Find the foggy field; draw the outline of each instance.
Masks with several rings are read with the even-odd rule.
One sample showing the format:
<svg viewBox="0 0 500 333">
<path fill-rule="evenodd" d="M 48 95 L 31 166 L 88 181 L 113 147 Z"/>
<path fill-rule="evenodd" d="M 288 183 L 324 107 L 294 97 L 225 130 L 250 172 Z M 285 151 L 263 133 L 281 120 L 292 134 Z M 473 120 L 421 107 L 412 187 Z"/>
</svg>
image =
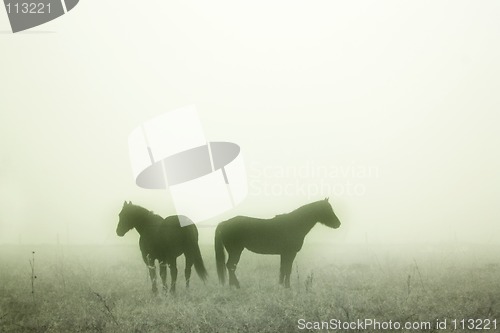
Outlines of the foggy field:
<svg viewBox="0 0 500 333">
<path fill-rule="evenodd" d="M 442 320 L 465 319 L 500 319 L 500 259 L 498 247 L 493 247 L 455 244 L 447 248 L 427 246 L 409 247 L 366 245 L 341 247 L 332 245 L 324 248 L 306 243 L 294 264 L 290 290 L 286 290 L 277 285 L 279 260 L 277 256 L 264 256 L 243 252 L 237 273 L 242 286 L 240 291 L 218 286 L 212 246 L 202 244 L 202 252 L 210 277 L 205 287 L 193 271 L 191 289 L 184 288 L 183 258 L 178 261 L 179 273 L 176 295 L 166 294 L 152 295 L 150 283 L 137 246 L 0 246 L 0 332 L 291 332 L 298 331 L 298 320 L 303 318 L 306 322 L 337 320 L 348 321 L 369 318 L 381 321 L 417 322 Z M 33 249 L 35 253 L 35 266 L 34 299 L 31 293 L 31 270 L 29 261 Z M 374 330 L 350 330 L 350 332 L 369 332 Z M 438 331 L 433 328 L 419 331 Z"/>
</svg>

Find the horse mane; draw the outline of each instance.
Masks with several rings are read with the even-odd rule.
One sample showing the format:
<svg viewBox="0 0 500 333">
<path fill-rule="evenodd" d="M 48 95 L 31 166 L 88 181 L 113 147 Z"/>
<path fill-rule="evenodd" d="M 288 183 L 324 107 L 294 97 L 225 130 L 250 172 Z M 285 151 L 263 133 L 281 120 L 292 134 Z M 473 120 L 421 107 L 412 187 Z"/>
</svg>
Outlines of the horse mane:
<svg viewBox="0 0 500 333">
<path fill-rule="evenodd" d="M 131 204 L 131 212 L 133 213 L 137 213 L 144 214 L 145 218 L 146 216 L 146 221 L 144 222 L 149 222 L 153 220 L 158 218 L 162 220 L 163 220 L 163 217 L 154 213 L 152 210 L 149 210 L 141 206 L 133 204 Z"/>
</svg>

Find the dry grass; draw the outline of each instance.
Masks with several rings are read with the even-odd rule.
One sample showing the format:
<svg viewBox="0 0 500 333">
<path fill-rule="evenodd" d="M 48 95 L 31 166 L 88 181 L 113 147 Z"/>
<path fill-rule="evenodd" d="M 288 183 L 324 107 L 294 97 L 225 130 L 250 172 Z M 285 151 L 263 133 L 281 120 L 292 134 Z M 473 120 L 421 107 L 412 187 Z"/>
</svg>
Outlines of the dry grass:
<svg viewBox="0 0 500 333">
<path fill-rule="evenodd" d="M 237 271 L 243 289 L 233 290 L 216 284 L 212 246 L 201 247 L 211 276 L 206 286 L 194 275 L 190 291 L 184 288 L 183 266 L 180 260 L 177 295 L 151 295 L 146 269 L 142 263 L 137 246 L 104 247 L 0 246 L 0 332 L 292 332 L 297 331 L 297 320 L 303 318 L 309 321 L 326 321 L 330 319 L 351 320 L 368 318 L 397 321 L 433 321 L 440 319 L 485 318 L 500 319 L 500 263 L 498 251 L 486 256 L 471 248 L 465 255 L 456 250 L 435 250 L 426 254 L 419 249 L 403 253 L 397 248 L 330 248 L 322 251 L 317 247 L 307 244 L 294 267 L 290 291 L 277 286 L 278 257 L 253 255 L 245 251 Z M 30 256 L 36 249 L 36 297 L 32 298 Z"/>
</svg>

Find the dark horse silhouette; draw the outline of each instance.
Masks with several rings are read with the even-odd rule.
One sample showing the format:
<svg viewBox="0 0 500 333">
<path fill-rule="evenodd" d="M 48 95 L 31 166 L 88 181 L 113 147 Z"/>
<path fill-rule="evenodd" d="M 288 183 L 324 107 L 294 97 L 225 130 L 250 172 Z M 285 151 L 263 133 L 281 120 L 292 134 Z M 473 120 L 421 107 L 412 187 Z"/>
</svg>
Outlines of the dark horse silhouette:
<svg viewBox="0 0 500 333">
<path fill-rule="evenodd" d="M 167 283 L 167 279 L 166 266 L 169 265 L 171 276 L 171 284 L 170 291 L 174 293 L 177 276 L 176 258 L 184 253 L 186 259 L 185 270 L 186 287 L 189 287 L 191 273 L 191 269 L 194 263 L 196 272 L 203 281 L 206 281 L 207 274 L 198 244 L 198 231 L 196 227 L 189 218 L 182 216 L 170 216 L 164 219 L 160 216 L 144 208 L 130 203 L 124 202 L 123 208 L 119 214 L 119 222 L 116 231 L 117 235 L 121 237 L 131 229 L 135 228 L 140 235 L 139 244 L 143 259 L 148 267 L 152 284 L 152 292 L 157 293 L 156 278 L 156 271 L 155 260 L 158 260 L 160 267 L 160 274 L 162 281 L 164 290 L 168 290 Z M 187 226 L 181 227 L 179 219 L 185 219 Z"/>
<path fill-rule="evenodd" d="M 278 215 L 271 219 L 262 219 L 243 216 L 238 216 L 220 223 L 216 228 L 215 239 L 215 248 L 217 271 L 220 283 L 224 284 L 226 277 L 226 267 L 229 272 L 229 284 L 239 288 L 239 282 L 235 274 L 237 264 L 244 248 L 259 254 L 274 254 L 281 255 L 279 282 L 289 289 L 292 264 L 298 251 L 302 248 L 304 238 L 314 226 L 318 222 L 335 229 L 340 226 L 340 222 L 327 199 L 305 205 L 287 214 Z M 229 257 L 224 267 L 225 255 L 224 248 L 227 250 Z"/>
</svg>

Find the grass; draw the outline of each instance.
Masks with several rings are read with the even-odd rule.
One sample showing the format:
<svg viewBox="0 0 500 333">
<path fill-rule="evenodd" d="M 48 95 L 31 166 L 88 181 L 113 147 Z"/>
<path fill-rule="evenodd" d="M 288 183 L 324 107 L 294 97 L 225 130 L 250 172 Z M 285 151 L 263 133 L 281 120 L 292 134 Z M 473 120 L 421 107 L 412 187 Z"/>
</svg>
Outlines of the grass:
<svg viewBox="0 0 500 333">
<path fill-rule="evenodd" d="M 203 246 L 202 251 L 210 276 L 205 286 L 193 272 L 191 289 L 184 289 L 183 260 L 179 260 L 179 275 L 177 293 L 152 295 L 148 276 L 137 246 L 0 246 L 0 332 L 293 332 L 298 331 L 297 321 L 302 318 L 308 321 L 326 321 L 333 319 L 348 321 L 367 318 L 405 322 L 428 321 L 476 318 L 500 320 L 500 257 L 498 248 L 473 247 L 437 248 L 411 248 L 371 246 L 322 247 L 306 244 L 294 265 L 290 291 L 277 285 L 279 258 L 275 256 L 263 256 L 244 252 L 237 272 L 242 286 L 239 291 L 217 285 L 212 246 Z M 36 272 L 32 273 L 29 261 L 36 250 Z M 32 277 L 35 273 L 37 278 L 34 282 L 35 298 L 32 294 Z M 438 332 L 435 328 L 418 332 Z M 348 332 L 368 332 L 371 330 L 351 330 Z"/>
</svg>

